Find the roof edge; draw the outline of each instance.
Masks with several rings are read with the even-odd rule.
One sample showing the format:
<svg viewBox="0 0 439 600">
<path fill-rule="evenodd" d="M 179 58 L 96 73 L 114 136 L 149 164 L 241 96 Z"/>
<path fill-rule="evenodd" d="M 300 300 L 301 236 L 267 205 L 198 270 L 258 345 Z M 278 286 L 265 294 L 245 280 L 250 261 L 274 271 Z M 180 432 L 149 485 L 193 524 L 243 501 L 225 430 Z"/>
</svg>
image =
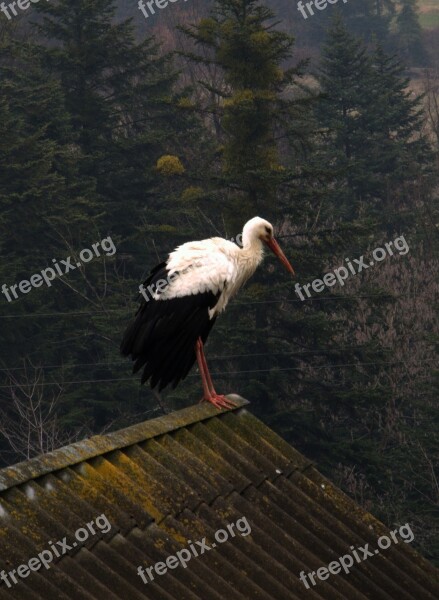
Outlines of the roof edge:
<svg viewBox="0 0 439 600">
<path fill-rule="evenodd" d="M 96 435 L 84 440 L 65 446 L 43 455 L 0 469 L 0 491 L 6 490 L 14 486 L 19 485 L 57 470 L 63 469 L 112 451 L 133 445 L 140 442 L 219 415 L 228 412 L 236 411 L 249 404 L 247 400 L 236 394 L 230 394 L 226 396 L 237 404 L 235 408 L 219 410 L 209 403 L 202 403 L 142 422 L 117 431 L 102 435 Z"/>
</svg>

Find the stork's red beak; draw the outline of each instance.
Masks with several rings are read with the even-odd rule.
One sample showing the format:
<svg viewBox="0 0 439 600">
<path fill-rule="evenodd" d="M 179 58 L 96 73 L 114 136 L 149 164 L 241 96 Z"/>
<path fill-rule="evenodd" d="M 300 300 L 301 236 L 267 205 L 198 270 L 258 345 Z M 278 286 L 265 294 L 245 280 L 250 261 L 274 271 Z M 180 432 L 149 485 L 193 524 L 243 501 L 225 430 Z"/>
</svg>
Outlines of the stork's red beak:
<svg viewBox="0 0 439 600">
<path fill-rule="evenodd" d="M 265 242 L 270 249 L 279 259 L 289 272 L 295 275 L 295 272 L 279 245 L 275 239 L 271 237 L 271 239 Z"/>
</svg>

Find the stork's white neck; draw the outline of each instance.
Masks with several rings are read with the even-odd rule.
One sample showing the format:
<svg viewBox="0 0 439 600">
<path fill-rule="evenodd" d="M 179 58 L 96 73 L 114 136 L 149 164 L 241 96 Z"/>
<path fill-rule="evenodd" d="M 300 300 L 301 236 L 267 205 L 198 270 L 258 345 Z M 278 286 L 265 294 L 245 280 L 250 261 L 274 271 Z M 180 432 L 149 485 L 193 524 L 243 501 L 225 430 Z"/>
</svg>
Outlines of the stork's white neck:
<svg viewBox="0 0 439 600">
<path fill-rule="evenodd" d="M 251 276 L 262 261 L 264 253 L 263 250 L 263 243 L 259 237 L 243 236 L 243 247 L 240 251 L 240 261 L 249 272 L 248 276 Z"/>
<path fill-rule="evenodd" d="M 230 300 L 254 273 L 261 262 L 263 258 L 263 243 L 257 236 L 243 236 L 243 247 L 239 248 L 234 244 L 231 245 L 233 249 L 232 253 L 234 266 L 232 269 L 228 282 L 215 307 L 209 311 L 211 318 L 224 310 Z"/>
</svg>

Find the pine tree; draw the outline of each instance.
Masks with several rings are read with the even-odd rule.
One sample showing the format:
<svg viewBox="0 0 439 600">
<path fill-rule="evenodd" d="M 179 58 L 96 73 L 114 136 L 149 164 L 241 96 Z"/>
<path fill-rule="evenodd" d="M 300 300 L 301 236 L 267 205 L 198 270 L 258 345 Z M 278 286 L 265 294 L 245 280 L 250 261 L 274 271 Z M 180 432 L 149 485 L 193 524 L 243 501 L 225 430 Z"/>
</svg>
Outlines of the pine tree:
<svg viewBox="0 0 439 600">
<path fill-rule="evenodd" d="M 367 108 L 368 97 L 366 93 L 370 78 L 370 60 L 362 43 L 348 32 L 341 18 L 336 15 L 323 48 L 321 64 L 318 76 L 322 97 L 317 108 L 317 117 L 323 129 L 322 162 L 330 165 L 338 184 L 337 189 L 338 203 L 334 208 L 342 218 L 351 220 L 357 217 L 361 198 L 364 164 L 362 149 L 364 143 L 361 116 Z"/>
<path fill-rule="evenodd" d="M 156 402 L 147 390 L 143 392 L 150 402 L 140 402 L 137 381 L 133 378 L 131 403 L 126 405 L 126 383 L 122 399 L 120 384 L 111 385 L 104 402 L 95 380 L 116 380 L 129 373 L 129 366 L 120 360 L 118 349 L 122 331 L 135 308 L 134 300 L 138 286 L 148 268 L 144 263 L 145 247 L 151 234 L 148 228 L 161 232 L 161 243 L 169 249 L 169 218 L 178 223 L 161 174 L 156 168 L 158 159 L 169 152 L 176 154 L 183 147 L 189 119 L 175 105 L 172 88 L 176 78 L 168 57 L 162 55 L 152 38 L 136 45 L 129 23 L 113 23 L 114 2 L 79 3 L 57 2 L 39 6 L 45 17 L 38 28 L 46 47 L 30 43 L 14 48 L 15 64 L 11 62 L 5 52 L 0 109 L 4 115 L 5 135 L 0 142 L 8 143 L 9 157 L 0 194 L 5 211 L 2 226 L 12 234 L 3 236 L 2 257 L 13 257 L 14 269 L 9 268 L 5 282 L 12 285 L 51 264 L 52 257 L 59 260 L 71 255 L 76 263 L 78 252 L 111 234 L 119 254 L 113 258 L 100 257 L 58 280 L 49 288 L 36 289 L 9 308 L 16 316 L 3 331 L 6 341 L 15 350 L 6 357 L 5 366 L 17 365 L 23 358 L 32 356 L 37 365 L 64 365 L 59 369 L 52 369 L 47 384 L 72 380 L 80 382 L 69 387 L 64 400 L 63 422 L 73 429 L 85 424 L 94 432 L 117 418 L 122 426 L 130 412 L 148 411 Z M 18 316 L 25 311 L 29 317 L 20 322 Z"/>
<path fill-rule="evenodd" d="M 217 178 L 225 188 L 227 197 L 216 205 L 227 224 L 237 228 L 257 213 L 274 221 L 282 238 L 282 227 L 288 247 L 295 240 L 293 259 L 299 266 L 301 278 L 318 276 L 326 259 L 335 249 L 330 235 L 320 238 L 307 230 L 307 224 L 331 225 L 326 212 L 327 195 L 318 184 L 328 179 L 325 166 L 314 159 L 313 150 L 316 134 L 311 111 L 312 96 L 300 80 L 302 68 L 286 69 L 284 61 L 292 50 L 294 40 L 272 27 L 273 13 L 256 2 L 248 0 L 223 0 L 217 2 L 210 18 L 204 19 L 193 28 L 183 29 L 196 43 L 196 50 L 188 55 L 195 62 L 215 66 L 223 75 L 222 84 L 206 84 L 205 104 L 199 107 L 201 111 L 211 110 L 222 148 L 221 174 Z M 295 408 L 294 417 L 298 430 L 306 432 L 309 419 L 308 407 L 303 402 L 304 395 L 314 408 L 330 403 L 332 396 L 310 376 L 304 378 L 301 372 L 307 371 L 319 379 L 311 364 L 321 364 L 324 357 L 339 357 L 343 355 L 332 343 L 336 323 L 329 324 L 326 311 L 321 304 L 306 307 L 293 293 L 291 284 L 277 268 L 272 274 L 265 265 L 264 273 L 258 273 L 240 296 L 240 304 L 232 305 L 217 326 L 212 344 L 219 355 L 239 355 L 242 338 L 247 340 L 249 357 L 239 360 L 236 376 L 225 374 L 222 385 L 235 388 L 251 398 L 256 410 L 270 420 L 277 414 L 285 424 L 285 413 Z M 302 444 L 307 436 L 303 432 L 295 442 Z M 318 242 L 318 253 L 311 248 Z"/>
<path fill-rule="evenodd" d="M 372 64 L 372 84 L 369 90 L 374 101 L 369 103 L 362 120 L 364 130 L 369 133 L 363 148 L 364 154 L 368 156 L 367 163 L 373 197 L 387 200 L 383 207 L 389 212 L 410 211 L 412 220 L 411 228 L 415 222 L 413 195 L 413 182 L 432 178 L 434 161 L 431 147 L 424 133 L 424 118 L 422 96 L 415 95 L 410 89 L 409 80 L 405 75 L 403 66 L 397 56 L 387 56 L 379 44 L 371 56 Z M 392 195 L 389 190 L 393 191 L 395 202 L 387 202 Z M 404 221 L 390 218 L 401 225 Z"/>
<path fill-rule="evenodd" d="M 419 21 L 417 5 L 417 0 L 399 0 L 400 9 L 396 17 L 396 30 L 395 34 L 396 42 L 399 52 L 407 65 L 424 66 L 428 63 L 428 56 L 424 47 L 422 37 L 422 29 Z"/>
<path fill-rule="evenodd" d="M 75 140 L 81 150 L 83 161 L 81 172 L 96 179 L 97 192 L 102 197 L 102 209 L 108 213 L 107 227 L 116 233 L 133 236 L 132 225 L 146 219 L 143 214 L 146 204 L 154 201 L 160 180 L 155 169 L 157 161 L 167 150 L 174 154 L 177 148 L 181 147 L 186 127 L 175 105 L 178 99 L 172 89 L 178 75 L 171 65 L 170 56 L 160 53 L 160 47 L 152 37 L 136 42 L 131 20 L 115 23 L 115 0 L 80 1 L 72 3 L 67 0 L 60 0 L 56 3 L 41 3 L 36 7 L 45 17 L 38 29 L 42 36 L 58 43 L 45 51 L 47 68 L 59 76 L 66 99 L 66 106 L 71 116 Z"/>
<path fill-rule="evenodd" d="M 58 353 L 68 365 L 91 365 L 85 375 L 72 366 L 69 375 L 78 380 L 108 379 L 117 381 L 119 373 L 128 374 L 129 366 L 120 360 L 118 349 L 122 332 L 136 306 L 135 299 L 139 284 L 153 264 L 145 262 L 148 255 L 162 257 L 176 238 L 180 221 L 173 202 L 183 188 L 183 177 L 161 168 L 167 155 L 184 165 L 187 139 L 194 127 L 194 118 L 180 105 L 182 93 L 173 92 L 178 75 L 172 66 L 170 56 L 163 53 L 154 39 L 149 37 L 137 44 L 131 21 L 116 22 L 114 0 L 68 2 L 60 0 L 35 7 L 43 16 L 36 27 L 43 45 L 40 49 L 43 67 L 58 79 L 69 120 L 69 147 L 74 155 L 74 181 L 87 183 L 88 188 L 75 196 L 75 210 L 64 207 L 64 213 L 52 215 L 50 222 L 54 232 L 64 241 L 64 252 L 55 256 L 75 253 L 110 234 L 117 247 L 117 255 L 104 267 L 104 258 L 91 262 L 83 271 L 72 273 L 68 282 L 50 296 L 60 313 L 77 313 L 71 318 L 53 326 L 52 335 L 64 341 L 58 347 Z M 103 403 L 98 387 L 93 382 L 77 386 L 71 391 L 70 400 L 82 397 L 81 410 L 71 421 L 87 418 L 95 430 L 119 416 L 125 403 L 120 395 L 121 385 L 115 384 Z M 142 392 L 148 401 L 140 404 L 134 391 L 132 406 L 126 407 L 127 413 L 156 404 L 150 391 L 145 388 Z M 88 332 L 73 346 L 69 343 L 78 328 Z M 87 221 L 87 229 L 71 226 L 71 217 Z M 133 391 L 139 383 L 133 378 Z"/>
<path fill-rule="evenodd" d="M 86 182 L 76 177 L 73 154 L 69 145 L 69 119 L 65 109 L 62 91 L 57 80 L 42 70 L 39 48 L 30 42 L 8 39 L 3 41 L 0 50 L 0 168 L 2 175 L 0 182 L 0 201 L 2 217 L 0 224 L 0 278 L 5 287 L 2 296 L 2 321 L 1 386 L 9 386 L 12 396 L 17 390 L 16 382 L 21 380 L 23 360 L 30 359 L 35 364 L 56 364 L 58 355 L 53 345 L 47 344 L 48 337 L 56 338 L 56 325 L 51 329 L 38 314 L 53 311 L 58 299 L 55 288 L 28 289 L 24 294 L 17 285 L 22 281 L 29 281 L 30 277 L 49 265 L 52 257 L 66 257 L 63 241 L 56 235 L 53 225 L 65 218 L 71 231 L 89 220 L 86 214 L 77 216 L 78 205 L 87 186 Z M 45 411 L 52 395 L 42 393 L 40 410 Z M 14 399 L 3 392 L 2 401 L 9 407 Z M 67 418 L 71 413 L 67 404 L 64 411 Z M 28 386 L 36 382 L 28 381 Z"/>
<path fill-rule="evenodd" d="M 348 1 L 346 3 L 339 1 L 337 5 L 330 7 L 328 2 L 328 9 L 322 11 L 314 10 L 314 17 L 308 17 L 306 24 L 307 34 L 315 45 L 320 46 L 325 39 L 326 33 L 336 12 L 345 19 L 349 32 L 369 44 L 377 40 L 387 48 L 391 46 L 393 41 L 391 33 L 393 20 L 396 12 L 397 0 L 363 0 L 354 2 Z"/>
<path fill-rule="evenodd" d="M 352 218 L 358 218 L 361 210 L 374 217 L 385 208 L 390 211 L 389 190 L 403 189 L 405 182 L 411 182 L 418 175 L 431 169 L 431 154 L 425 137 L 420 133 L 422 117 L 420 97 L 413 97 L 407 88 L 408 80 L 403 74 L 403 69 L 397 58 L 387 56 L 379 44 L 373 54 L 368 53 L 365 46 L 348 32 L 342 20 L 336 19 L 324 47 L 319 78 L 322 96 L 317 113 L 319 121 L 327 133 L 324 137 L 322 146 L 324 161 L 332 165 L 338 181 L 337 194 L 344 214 Z"/>
<path fill-rule="evenodd" d="M 348 2 L 341 12 L 346 18 L 350 32 L 367 43 L 371 43 L 374 39 L 378 39 L 382 43 L 388 42 L 392 22 L 395 12 L 397 0 L 364 0 L 361 2 Z"/>
<path fill-rule="evenodd" d="M 1 47 L 0 68 L 2 84 L 0 90 L 1 131 L 0 144 L 0 160 L 2 167 L 2 178 L 0 182 L 0 200 L 2 207 L 4 234 L 1 238 L 2 257 L 14 257 L 9 269 L 9 277 L 23 274 L 25 270 L 35 268 L 47 259 L 46 248 L 54 250 L 54 244 L 48 229 L 49 219 L 63 210 L 67 194 L 66 180 L 70 173 L 70 158 L 67 143 L 68 117 L 64 109 L 62 92 L 56 80 L 47 76 L 41 69 L 37 48 L 31 44 L 19 44 L 9 41 Z M 13 53 L 15 57 L 12 65 L 10 58 Z M 34 242 L 33 252 L 28 251 Z M 78 189 L 74 183 L 70 189 Z"/>
<path fill-rule="evenodd" d="M 185 54 L 194 61 L 207 65 L 215 65 L 223 75 L 222 86 L 213 87 L 207 83 L 209 105 L 207 109 L 214 113 L 220 125 L 219 133 L 223 160 L 223 175 L 225 184 L 244 193 L 243 198 L 253 210 L 257 210 L 274 197 L 276 188 L 285 177 L 276 136 L 280 129 L 285 137 L 285 130 L 296 116 L 297 133 L 301 132 L 299 118 L 301 103 L 297 98 L 292 99 L 292 90 L 297 89 L 296 80 L 301 74 L 301 68 L 285 69 L 284 62 L 291 54 L 294 39 L 272 27 L 273 12 L 255 0 L 222 0 L 216 2 L 209 18 L 203 19 L 193 28 L 181 28 L 202 52 Z M 283 93 L 290 90 L 289 99 Z"/>
</svg>

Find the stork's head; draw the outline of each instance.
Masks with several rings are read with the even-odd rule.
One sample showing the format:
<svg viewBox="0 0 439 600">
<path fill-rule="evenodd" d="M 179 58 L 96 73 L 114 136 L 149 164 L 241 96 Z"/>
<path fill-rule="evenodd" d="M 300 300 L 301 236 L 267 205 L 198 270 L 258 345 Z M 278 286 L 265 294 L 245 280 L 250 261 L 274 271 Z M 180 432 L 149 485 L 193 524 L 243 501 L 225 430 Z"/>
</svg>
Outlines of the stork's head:
<svg viewBox="0 0 439 600">
<path fill-rule="evenodd" d="M 244 248 L 249 247 L 256 243 L 260 240 L 262 242 L 275 254 L 290 273 L 295 274 L 293 269 L 274 237 L 273 226 L 267 221 L 259 217 L 254 217 L 245 224 L 243 229 L 242 240 Z"/>
</svg>

